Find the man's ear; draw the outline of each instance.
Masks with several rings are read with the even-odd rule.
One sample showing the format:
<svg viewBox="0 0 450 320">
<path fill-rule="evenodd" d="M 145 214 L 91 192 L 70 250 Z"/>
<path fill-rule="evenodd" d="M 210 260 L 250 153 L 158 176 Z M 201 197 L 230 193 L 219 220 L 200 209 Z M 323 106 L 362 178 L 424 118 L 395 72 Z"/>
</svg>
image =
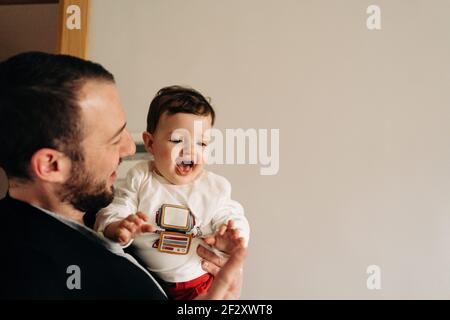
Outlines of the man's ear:
<svg viewBox="0 0 450 320">
<path fill-rule="evenodd" d="M 42 180 L 49 182 L 62 183 L 66 181 L 70 174 L 71 164 L 71 160 L 67 156 L 60 152 L 54 149 L 44 148 L 37 151 L 33 154 L 31 158 L 30 165 L 31 174 L 36 177 Z"/>
<path fill-rule="evenodd" d="M 142 136 L 144 143 L 145 148 L 149 153 L 153 154 L 153 148 L 154 136 L 150 133 L 146 131 L 144 132 L 143 132 Z"/>
</svg>

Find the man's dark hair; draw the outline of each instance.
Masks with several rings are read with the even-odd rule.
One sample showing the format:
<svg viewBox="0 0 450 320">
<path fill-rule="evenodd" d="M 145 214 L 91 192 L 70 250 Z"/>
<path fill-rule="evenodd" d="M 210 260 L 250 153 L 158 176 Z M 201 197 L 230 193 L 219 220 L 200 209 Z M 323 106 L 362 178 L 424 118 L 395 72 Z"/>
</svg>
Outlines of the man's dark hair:
<svg viewBox="0 0 450 320">
<path fill-rule="evenodd" d="M 80 146 L 83 136 L 81 116 L 81 110 L 78 104 L 79 92 L 83 85 L 90 80 L 104 81 L 114 83 L 114 76 L 99 64 L 66 55 L 58 55 L 39 52 L 27 52 L 12 57 L 0 63 L 0 165 L 10 177 L 30 179 L 29 164 L 32 155 L 41 148 L 52 148 L 62 152 L 75 161 L 83 159 L 83 153 Z"/>
<path fill-rule="evenodd" d="M 157 127 L 160 117 L 166 112 L 169 114 L 186 113 L 204 116 L 210 115 L 212 119 L 212 125 L 214 124 L 215 118 L 215 113 L 209 101 L 199 92 L 193 89 L 180 86 L 171 86 L 160 89 L 152 101 L 150 105 L 147 117 L 147 132 L 153 134 Z"/>
</svg>

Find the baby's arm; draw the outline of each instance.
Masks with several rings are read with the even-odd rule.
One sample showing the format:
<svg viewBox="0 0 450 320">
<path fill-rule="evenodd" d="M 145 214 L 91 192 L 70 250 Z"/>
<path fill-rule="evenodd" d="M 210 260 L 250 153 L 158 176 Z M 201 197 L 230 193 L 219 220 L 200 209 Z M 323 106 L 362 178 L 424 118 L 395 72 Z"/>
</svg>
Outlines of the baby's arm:
<svg viewBox="0 0 450 320">
<path fill-rule="evenodd" d="M 122 245 L 126 245 L 133 239 L 137 236 L 143 233 L 148 232 L 153 232 L 157 229 L 153 225 L 147 224 L 148 218 L 144 213 L 140 212 L 135 214 L 131 214 L 125 219 L 113 222 L 106 226 L 103 233 L 105 237 L 120 243 Z"/>
<path fill-rule="evenodd" d="M 223 177 L 221 195 L 218 208 L 214 214 L 212 221 L 212 227 L 214 234 L 212 237 L 205 237 L 205 241 L 209 244 L 215 244 L 215 247 L 222 251 L 229 253 L 236 246 L 242 245 L 245 247 L 247 244 L 249 239 L 250 229 L 248 221 L 244 215 L 244 209 L 238 202 L 231 199 L 231 184 Z"/>
<path fill-rule="evenodd" d="M 151 232 L 155 230 L 154 226 L 145 223 L 148 217 L 143 213 L 139 212 L 137 213 L 139 201 L 139 190 L 145 176 L 145 164 L 139 164 L 130 170 L 127 174 L 126 180 L 123 186 L 117 189 L 113 202 L 107 207 L 101 210 L 97 215 L 94 229 L 99 232 L 102 232 L 105 237 L 118 242 L 123 245 L 126 244 L 137 235 L 143 232 Z"/>
</svg>

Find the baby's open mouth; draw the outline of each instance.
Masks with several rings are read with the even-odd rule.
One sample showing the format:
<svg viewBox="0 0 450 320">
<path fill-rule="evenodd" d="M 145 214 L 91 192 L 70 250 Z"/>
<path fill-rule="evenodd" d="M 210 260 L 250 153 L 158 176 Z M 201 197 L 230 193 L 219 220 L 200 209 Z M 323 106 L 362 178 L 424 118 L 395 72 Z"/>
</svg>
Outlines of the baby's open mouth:
<svg viewBox="0 0 450 320">
<path fill-rule="evenodd" d="M 183 176 L 187 175 L 191 173 L 195 166 L 195 163 L 191 160 L 180 160 L 182 161 L 177 161 L 177 164 L 176 169 L 177 173 Z"/>
</svg>

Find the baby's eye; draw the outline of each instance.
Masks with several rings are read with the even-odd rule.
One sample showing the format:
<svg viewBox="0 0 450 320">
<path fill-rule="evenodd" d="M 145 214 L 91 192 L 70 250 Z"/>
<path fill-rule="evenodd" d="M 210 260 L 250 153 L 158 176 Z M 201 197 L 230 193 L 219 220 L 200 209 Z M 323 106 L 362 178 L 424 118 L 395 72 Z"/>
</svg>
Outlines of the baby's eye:
<svg viewBox="0 0 450 320">
<path fill-rule="evenodd" d="M 206 147 L 209 145 L 207 143 L 203 142 L 199 142 L 198 145 L 202 147 Z"/>
<path fill-rule="evenodd" d="M 180 143 L 183 141 L 180 139 L 170 139 L 169 141 L 176 144 Z"/>
</svg>

